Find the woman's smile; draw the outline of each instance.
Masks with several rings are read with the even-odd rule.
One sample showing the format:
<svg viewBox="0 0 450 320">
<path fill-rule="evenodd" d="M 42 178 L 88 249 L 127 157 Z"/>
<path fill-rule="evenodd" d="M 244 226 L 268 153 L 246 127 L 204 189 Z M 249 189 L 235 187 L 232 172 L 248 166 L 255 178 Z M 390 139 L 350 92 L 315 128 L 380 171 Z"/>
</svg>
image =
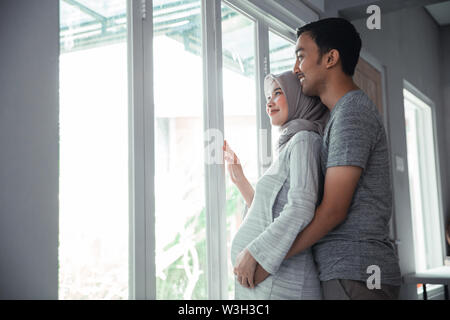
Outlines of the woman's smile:
<svg viewBox="0 0 450 320">
<path fill-rule="evenodd" d="M 269 115 L 271 116 L 277 113 L 279 110 L 275 110 L 271 109 L 270 111 L 269 109 Z"/>
</svg>

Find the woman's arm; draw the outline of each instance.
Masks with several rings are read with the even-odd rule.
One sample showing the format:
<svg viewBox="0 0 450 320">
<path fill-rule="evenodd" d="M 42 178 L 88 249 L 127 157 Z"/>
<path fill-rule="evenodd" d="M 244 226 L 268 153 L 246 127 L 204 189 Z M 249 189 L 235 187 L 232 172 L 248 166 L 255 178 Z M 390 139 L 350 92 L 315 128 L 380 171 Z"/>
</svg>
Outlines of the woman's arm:
<svg viewBox="0 0 450 320">
<path fill-rule="evenodd" d="M 254 190 L 252 186 L 245 176 L 241 165 L 238 157 L 229 146 L 225 139 L 223 148 L 224 154 L 224 159 L 227 164 L 227 166 L 230 176 L 232 182 L 236 185 L 243 197 L 248 207 L 250 207 L 252 203 L 254 195 Z"/>
<path fill-rule="evenodd" d="M 245 177 L 245 181 L 243 181 L 240 183 L 236 183 L 236 187 L 237 186 L 245 201 L 247 205 L 247 207 L 250 207 L 252 203 L 254 195 L 254 190 L 252 186 L 246 178 Z"/>
</svg>

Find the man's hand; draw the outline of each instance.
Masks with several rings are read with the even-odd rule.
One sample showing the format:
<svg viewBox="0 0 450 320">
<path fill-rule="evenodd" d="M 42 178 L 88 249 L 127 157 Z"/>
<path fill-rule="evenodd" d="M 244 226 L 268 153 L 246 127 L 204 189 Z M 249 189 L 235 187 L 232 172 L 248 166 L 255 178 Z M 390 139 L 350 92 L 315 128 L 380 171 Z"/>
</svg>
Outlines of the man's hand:
<svg viewBox="0 0 450 320">
<path fill-rule="evenodd" d="M 265 270 L 260 264 L 257 264 L 254 278 L 254 282 L 255 286 L 264 281 L 270 274 L 270 273 Z"/>
<path fill-rule="evenodd" d="M 236 259 L 236 264 L 234 269 L 234 273 L 237 277 L 238 282 L 243 286 L 247 288 L 254 288 L 254 279 L 255 271 L 257 264 L 257 262 L 246 248 L 244 250 L 240 252 Z"/>
</svg>

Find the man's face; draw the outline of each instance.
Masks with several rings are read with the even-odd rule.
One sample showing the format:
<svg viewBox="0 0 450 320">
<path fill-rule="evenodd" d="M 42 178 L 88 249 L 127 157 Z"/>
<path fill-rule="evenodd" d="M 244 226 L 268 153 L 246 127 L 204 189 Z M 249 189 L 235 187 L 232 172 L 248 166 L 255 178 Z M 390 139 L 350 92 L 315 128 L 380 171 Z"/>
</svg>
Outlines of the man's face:
<svg viewBox="0 0 450 320">
<path fill-rule="evenodd" d="M 295 52 L 296 56 L 296 62 L 293 70 L 301 83 L 302 87 L 302 91 L 305 95 L 312 96 L 320 96 L 321 89 L 324 85 L 325 74 L 326 68 L 323 62 L 324 57 L 320 57 L 319 47 L 307 32 L 303 33 L 297 40 Z"/>
</svg>

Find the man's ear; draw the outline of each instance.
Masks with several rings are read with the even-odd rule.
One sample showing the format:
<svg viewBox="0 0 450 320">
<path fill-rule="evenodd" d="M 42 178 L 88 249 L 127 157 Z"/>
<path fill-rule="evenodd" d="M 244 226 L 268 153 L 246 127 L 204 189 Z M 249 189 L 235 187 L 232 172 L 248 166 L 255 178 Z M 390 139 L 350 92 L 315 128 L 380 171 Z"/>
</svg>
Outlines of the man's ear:
<svg viewBox="0 0 450 320">
<path fill-rule="evenodd" d="M 328 69 L 333 67 L 338 64 L 340 58 L 339 51 L 335 49 L 331 49 L 326 55 L 326 68 Z"/>
</svg>

